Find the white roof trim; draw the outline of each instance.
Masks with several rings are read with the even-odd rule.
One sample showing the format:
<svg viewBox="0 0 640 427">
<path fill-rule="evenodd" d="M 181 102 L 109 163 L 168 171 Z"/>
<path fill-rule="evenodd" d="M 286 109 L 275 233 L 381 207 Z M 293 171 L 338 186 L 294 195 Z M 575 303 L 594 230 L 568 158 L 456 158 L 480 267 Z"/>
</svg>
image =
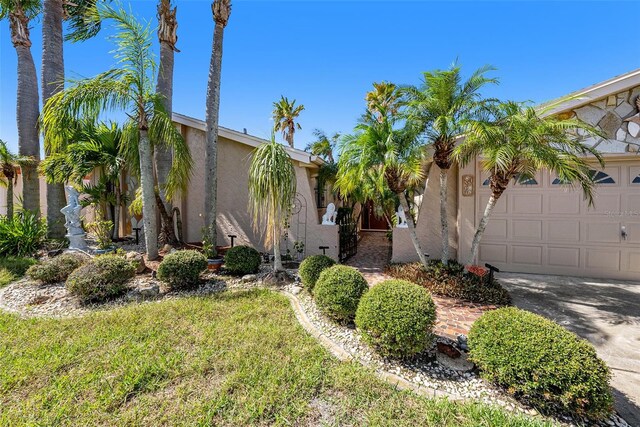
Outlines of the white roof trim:
<svg viewBox="0 0 640 427">
<path fill-rule="evenodd" d="M 258 137 L 219 126 L 219 135 L 224 138 L 244 144 L 255 148 L 264 143 L 268 143 L 269 141 Z M 319 157 L 298 149 L 284 146 L 286 150 L 293 160 L 298 161 L 307 166 L 316 165 L 320 165 L 324 163 Z M 201 120 L 174 112 L 172 115 L 173 122 L 200 130 L 206 133 L 206 122 Z"/>
<path fill-rule="evenodd" d="M 539 106 L 541 108 L 557 103 L 557 105 L 544 114 L 551 115 L 574 109 L 582 105 L 587 104 L 606 97 L 610 95 L 618 93 L 640 85 L 640 68 L 636 70 L 620 75 L 600 83 L 591 86 L 554 100 L 544 103 Z"/>
</svg>

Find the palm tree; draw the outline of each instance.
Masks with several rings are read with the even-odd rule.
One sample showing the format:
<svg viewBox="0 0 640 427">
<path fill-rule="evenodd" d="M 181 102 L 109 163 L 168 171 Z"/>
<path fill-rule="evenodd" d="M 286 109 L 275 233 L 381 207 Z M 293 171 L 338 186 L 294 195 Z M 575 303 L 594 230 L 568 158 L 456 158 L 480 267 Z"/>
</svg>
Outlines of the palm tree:
<svg viewBox="0 0 640 427">
<path fill-rule="evenodd" d="M 98 11 L 101 20 L 113 20 L 117 29 L 115 56 L 121 66 L 102 73 L 93 78 L 76 81 L 68 88 L 52 96 L 45 106 L 42 120 L 47 130 L 63 134 L 82 118 L 95 120 L 101 114 L 108 111 L 126 111 L 130 119 L 122 130 L 128 149 L 136 148 L 137 162 L 131 166 L 139 174 L 142 193 L 143 217 L 145 232 L 145 240 L 148 259 L 155 260 L 158 256 L 155 189 L 152 153 L 152 143 L 171 145 L 175 157 L 180 157 L 182 161 L 175 161 L 167 179 L 167 197 L 171 198 L 175 191 L 186 186 L 191 173 L 191 159 L 188 148 L 182 137 L 164 110 L 161 97 L 154 91 L 155 64 L 151 50 L 150 26 L 141 24 L 120 7 L 116 8 L 103 4 Z"/>
<path fill-rule="evenodd" d="M 454 149 L 453 155 L 463 165 L 473 161 L 480 155 L 483 169 L 489 172 L 489 182 L 491 194 L 473 239 L 468 264 L 473 264 L 477 255 L 479 244 L 496 203 L 512 181 L 522 182 L 534 177 L 537 171 L 546 169 L 556 173 L 562 183 L 572 186 L 580 186 L 589 205 L 593 204 L 594 183 L 590 166 L 586 155 L 593 155 L 600 165 L 605 166 L 603 160 L 597 150 L 582 143 L 584 136 L 578 136 L 577 129 L 585 136 L 601 134 L 596 129 L 576 119 L 562 119 L 545 115 L 555 104 L 539 111 L 515 102 L 507 102 L 497 105 L 494 121 L 488 122 L 480 121 L 473 124 L 467 132 L 464 143 Z"/>
<path fill-rule="evenodd" d="M 401 129 L 396 126 L 400 119 L 398 115 L 391 114 L 386 107 L 378 104 L 374 109 L 369 109 L 362 118 L 353 135 L 346 136 L 342 141 L 338 168 L 338 177 L 336 185 L 341 193 L 350 194 L 363 182 L 371 180 L 377 189 L 377 194 L 381 197 L 389 190 L 396 195 L 407 216 L 407 221 L 411 239 L 420 262 L 426 267 L 427 262 L 416 233 L 415 227 L 406 193 L 424 179 L 425 150 L 417 137 L 417 127 L 409 121 Z"/>
<path fill-rule="evenodd" d="M 206 108 L 206 136 L 205 159 L 205 228 L 214 248 L 217 240 L 217 228 L 216 224 L 217 208 L 217 151 L 220 101 L 220 90 L 222 66 L 223 43 L 224 31 L 231 13 L 231 0 L 214 0 L 212 4 L 213 19 L 215 23 L 207 89 Z"/>
<path fill-rule="evenodd" d="M 305 108 L 302 104 L 298 106 L 295 105 L 296 100 L 289 102 L 288 98 L 281 96 L 281 99 L 277 102 L 273 102 L 273 111 L 274 131 L 276 132 L 281 131 L 283 139 L 287 141 L 290 147 L 294 148 L 294 136 L 296 129 L 301 129 L 301 125 L 295 121 L 296 119 Z"/>
<path fill-rule="evenodd" d="M 447 264 L 449 259 L 449 236 L 447 200 L 448 194 L 448 172 L 453 162 L 452 153 L 455 146 L 456 138 L 464 133 L 469 122 L 480 117 L 485 107 L 490 101 L 481 98 L 480 91 L 486 84 L 497 83 L 497 79 L 485 77 L 486 72 L 494 70 L 492 66 L 485 66 L 478 69 L 463 83 L 460 66 L 454 64 L 450 69 L 423 73 L 423 84 L 419 87 L 409 87 L 404 89 L 407 99 L 407 114 L 409 119 L 419 124 L 422 132 L 434 149 L 433 159 L 435 164 L 440 168 L 440 215 L 442 235 L 442 245 L 441 260 L 443 264 Z"/>
<path fill-rule="evenodd" d="M 29 157 L 22 157 L 15 154 L 10 151 L 5 141 L 0 140 L 0 174 L 5 179 L 0 179 L 0 185 L 7 187 L 7 217 L 10 221 L 13 217 L 14 211 L 14 186 L 17 178 L 16 173 L 17 168 L 33 163 L 33 159 Z"/>
<path fill-rule="evenodd" d="M 340 133 L 335 133 L 330 137 L 325 134 L 322 130 L 316 129 L 312 132 L 316 139 L 305 147 L 305 151 L 307 151 L 314 155 L 320 156 L 325 161 L 331 164 L 335 163 L 333 152 L 340 138 Z"/>
<path fill-rule="evenodd" d="M 31 157 L 34 161 L 22 167 L 23 191 L 23 208 L 28 211 L 37 212 L 40 208 L 39 181 L 37 170 L 37 164 L 40 158 L 40 149 L 38 125 L 39 105 L 38 84 L 36 71 L 31 49 L 30 31 L 29 27 L 31 20 L 39 14 L 41 8 L 39 0 L 0 0 L 0 19 L 8 18 L 9 22 L 12 43 L 16 51 L 18 61 L 17 104 L 18 148 L 20 157 Z"/>
<path fill-rule="evenodd" d="M 176 18 L 177 7 L 171 7 L 171 0 L 160 0 L 157 7 L 158 26 L 158 38 L 160 46 L 160 58 L 156 90 L 158 94 L 162 96 L 164 109 L 170 117 L 172 113 L 173 82 L 174 66 L 174 54 L 179 51 L 176 47 L 178 37 L 176 32 L 178 25 Z M 161 243 L 173 245 L 178 243 L 173 224 L 173 208 L 165 193 L 165 187 L 172 162 L 172 151 L 168 148 L 158 146 L 155 151 L 156 175 L 159 193 L 157 199 L 158 206 L 160 211 L 161 229 L 159 238 Z"/>
<path fill-rule="evenodd" d="M 274 272 L 283 271 L 280 248 L 280 241 L 284 224 L 288 217 L 296 192 L 296 179 L 294 167 L 291 159 L 283 146 L 275 141 L 273 134 L 270 142 L 261 145 L 254 151 L 249 170 L 249 208 L 252 213 L 254 226 L 256 229 L 266 229 L 265 238 L 265 245 L 273 244 L 274 256 Z"/>
<path fill-rule="evenodd" d="M 365 100 L 366 100 L 368 109 L 374 113 L 379 121 L 383 121 L 383 116 L 379 110 L 381 108 L 389 114 L 395 116 L 398 112 L 400 104 L 399 103 L 399 97 L 400 95 L 395 84 L 387 82 L 381 82 L 379 83 L 373 82 L 374 90 L 367 93 Z"/>
</svg>

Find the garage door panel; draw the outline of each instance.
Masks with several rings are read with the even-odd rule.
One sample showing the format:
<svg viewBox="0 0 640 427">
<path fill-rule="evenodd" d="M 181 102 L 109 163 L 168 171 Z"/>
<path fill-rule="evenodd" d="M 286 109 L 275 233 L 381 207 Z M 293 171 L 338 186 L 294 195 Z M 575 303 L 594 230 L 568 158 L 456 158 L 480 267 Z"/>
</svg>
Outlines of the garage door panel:
<svg viewBox="0 0 640 427">
<path fill-rule="evenodd" d="M 585 251 L 586 255 L 585 264 L 586 268 L 613 271 L 620 271 L 620 250 L 612 249 L 586 248 Z"/>
<path fill-rule="evenodd" d="M 550 220 L 545 222 L 547 231 L 547 240 L 551 242 L 566 242 L 577 243 L 580 239 L 580 222 L 577 220 Z"/>
<path fill-rule="evenodd" d="M 511 213 L 518 214 L 541 214 L 543 211 L 542 194 L 521 194 L 516 193 L 511 195 Z"/>
<path fill-rule="evenodd" d="M 640 194 L 630 194 L 625 197 L 626 204 L 626 208 L 625 210 L 630 212 L 630 214 L 635 215 L 640 215 Z M 637 192 L 640 193 L 640 185 L 638 185 Z"/>
<path fill-rule="evenodd" d="M 640 251 L 636 252 L 632 252 L 628 253 L 627 260 L 628 258 L 628 267 L 629 271 L 636 272 L 640 273 Z"/>
<path fill-rule="evenodd" d="M 547 247 L 547 264 L 552 266 L 561 267 L 578 268 L 580 265 L 580 248 L 562 247 Z"/>
<path fill-rule="evenodd" d="M 542 220 L 512 220 L 512 233 L 513 239 L 522 240 L 531 240 L 535 241 L 542 240 Z"/>
<path fill-rule="evenodd" d="M 507 239 L 507 228 L 508 220 L 504 219 L 492 218 L 488 223 L 486 227 L 484 237 L 488 239 Z"/>
<path fill-rule="evenodd" d="M 616 222 L 594 221 L 590 221 L 585 224 L 585 241 L 588 243 L 620 243 L 620 223 Z"/>
<path fill-rule="evenodd" d="M 600 190 L 596 190 L 600 192 L 594 197 L 594 205 L 587 208 L 587 214 L 592 215 L 610 215 L 613 213 L 621 211 L 621 198 L 620 194 L 607 194 Z"/>
<path fill-rule="evenodd" d="M 581 198 L 578 194 L 566 192 L 562 191 L 563 192 L 552 193 L 547 195 L 548 205 L 548 213 L 551 214 L 567 215 L 580 213 Z"/>
<path fill-rule="evenodd" d="M 636 223 L 626 222 L 622 225 L 624 225 L 626 229 L 627 235 L 625 242 L 631 244 L 640 244 L 640 222 Z"/>
<path fill-rule="evenodd" d="M 480 259 L 485 262 L 503 263 L 507 262 L 507 244 L 481 244 L 479 249 L 480 255 Z"/>
<path fill-rule="evenodd" d="M 538 265 L 542 266 L 542 246 L 528 246 L 512 245 L 512 262 L 519 264 Z"/>
<path fill-rule="evenodd" d="M 493 210 L 492 215 L 498 215 L 507 213 L 507 209 L 509 196 L 504 193 L 498 200 Z M 490 194 L 480 194 L 479 197 L 480 207 L 479 205 L 479 210 L 482 214 L 486 206 L 490 197 Z"/>
</svg>

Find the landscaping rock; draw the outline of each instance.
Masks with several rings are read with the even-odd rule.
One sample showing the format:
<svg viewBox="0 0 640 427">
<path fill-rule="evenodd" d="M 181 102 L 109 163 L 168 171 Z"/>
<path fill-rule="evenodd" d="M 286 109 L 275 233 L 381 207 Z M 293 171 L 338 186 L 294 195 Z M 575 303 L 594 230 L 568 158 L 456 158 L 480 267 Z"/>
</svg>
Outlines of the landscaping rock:
<svg viewBox="0 0 640 427">
<path fill-rule="evenodd" d="M 438 352 L 436 356 L 437 362 L 449 369 L 460 372 L 469 372 L 473 370 L 475 366 L 472 362 L 469 361 L 465 353 L 459 353 L 459 357 L 455 358 L 450 357 L 444 353 Z"/>
<path fill-rule="evenodd" d="M 137 252 L 127 252 L 125 256 L 126 259 L 131 262 L 136 266 L 136 274 L 140 274 L 143 273 L 146 268 L 146 266 L 144 260 L 143 255 Z"/>
<path fill-rule="evenodd" d="M 451 344 L 443 342 L 438 341 L 437 344 L 437 348 L 438 352 L 442 353 L 453 359 L 457 359 L 461 356 L 461 352 Z"/>
<path fill-rule="evenodd" d="M 459 348 L 464 351 L 468 352 L 469 350 L 467 339 L 467 336 L 462 334 L 457 336 L 457 340 Z"/>
<path fill-rule="evenodd" d="M 258 275 L 256 274 L 248 274 L 241 277 L 241 283 L 245 283 L 257 281 L 258 279 Z"/>
</svg>

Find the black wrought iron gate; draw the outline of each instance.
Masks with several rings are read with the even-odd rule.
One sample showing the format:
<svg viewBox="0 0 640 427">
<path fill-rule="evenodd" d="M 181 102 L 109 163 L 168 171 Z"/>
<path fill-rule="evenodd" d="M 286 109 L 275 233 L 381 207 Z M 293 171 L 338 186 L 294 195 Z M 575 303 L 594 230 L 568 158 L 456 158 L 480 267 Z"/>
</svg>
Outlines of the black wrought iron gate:
<svg viewBox="0 0 640 427">
<path fill-rule="evenodd" d="M 357 224 L 352 215 L 351 209 L 347 208 L 339 208 L 336 222 L 339 227 L 339 261 L 342 263 L 357 253 Z"/>
</svg>

